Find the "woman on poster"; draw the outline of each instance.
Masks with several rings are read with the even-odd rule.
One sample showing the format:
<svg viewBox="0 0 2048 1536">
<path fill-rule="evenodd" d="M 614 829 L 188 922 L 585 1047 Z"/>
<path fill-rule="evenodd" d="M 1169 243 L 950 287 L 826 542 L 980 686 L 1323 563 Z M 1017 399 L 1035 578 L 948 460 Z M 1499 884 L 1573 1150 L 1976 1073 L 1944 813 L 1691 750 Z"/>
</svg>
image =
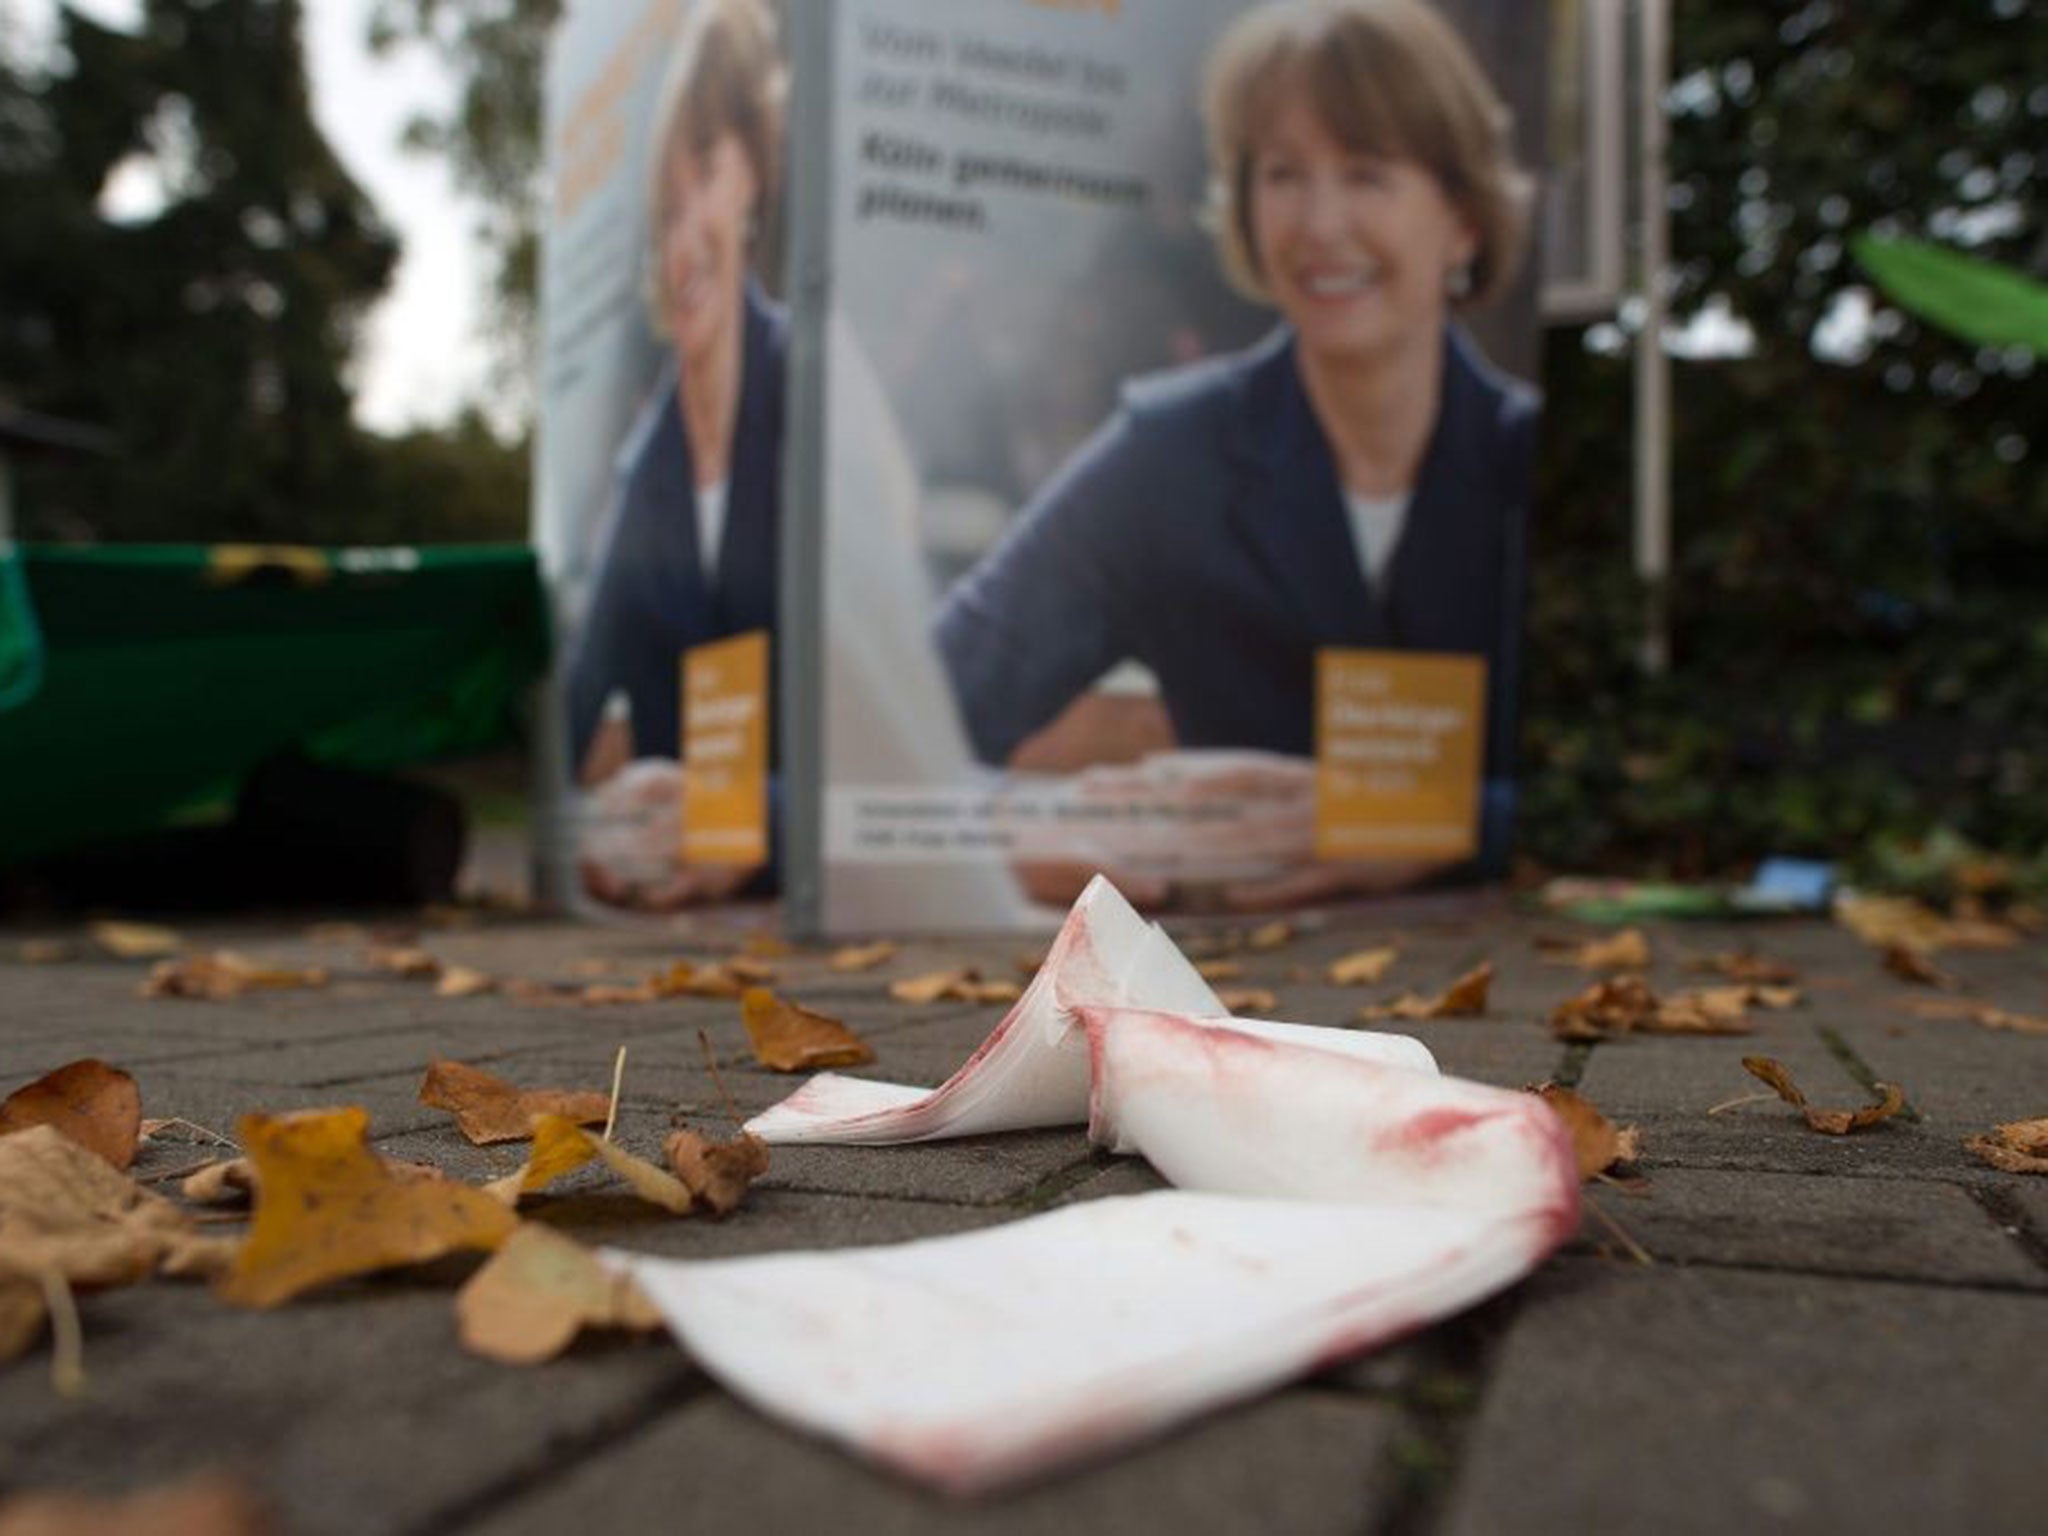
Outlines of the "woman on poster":
<svg viewBox="0 0 2048 1536">
<path fill-rule="evenodd" d="M 764 213 L 774 206 L 779 182 L 785 73 L 773 19 L 762 0 L 701 0 L 692 7 L 657 103 L 649 191 L 648 307 L 670 355 L 619 456 L 618 487 L 587 613 L 570 646 L 565 672 L 571 761 L 591 798 L 580 860 L 586 890 L 609 902 L 659 910 L 735 894 L 758 873 L 744 868 L 682 866 L 676 862 L 681 736 L 680 663 L 685 650 L 723 637 L 775 629 L 786 321 L 755 284 L 750 268 Z"/>
<path fill-rule="evenodd" d="M 1480 655 L 1490 668 L 1482 858 L 1501 846 L 1512 801 L 1514 662 L 1537 403 L 1533 390 L 1492 370 L 1455 319 L 1498 295 L 1513 277 L 1526 236 L 1531 184 L 1511 158 L 1507 112 L 1456 31 L 1421 0 L 1287 0 L 1248 11 L 1212 52 L 1206 96 L 1213 229 L 1227 273 L 1244 292 L 1278 309 L 1282 324 L 1253 349 L 1127 385 L 1120 410 L 1033 501 L 1001 544 L 947 595 L 937 639 L 978 756 L 1005 765 L 1117 663 L 1136 659 L 1153 673 L 1179 748 L 1253 748 L 1295 760 L 1229 768 L 1224 792 L 1313 799 L 1315 655 L 1325 646 Z M 1254 908 L 1411 884 L 1439 871 L 1435 864 L 1313 864 L 1312 815 L 1294 817 L 1296 868 L 1225 892 L 1231 904 Z M 1133 880 L 1139 894 L 1165 899 L 1163 882 Z M 1124 792 L 1145 766 L 1118 771 Z"/>
</svg>

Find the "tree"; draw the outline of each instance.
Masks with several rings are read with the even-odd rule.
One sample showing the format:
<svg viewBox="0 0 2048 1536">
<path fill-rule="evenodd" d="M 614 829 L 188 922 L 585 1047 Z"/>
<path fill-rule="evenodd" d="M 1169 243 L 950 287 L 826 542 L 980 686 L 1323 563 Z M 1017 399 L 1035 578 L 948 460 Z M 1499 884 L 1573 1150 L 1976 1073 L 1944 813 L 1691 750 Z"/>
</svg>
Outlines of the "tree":
<svg viewBox="0 0 2048 1536">
<path fill-rule="evenodd" d="M 137 33 L 108 30 L 69 10 L 61 12 L 60 51 L 69 66 L 27 85 L 31 111 L 10 131 L 0 277 L 14 315 L 0 369 L 26 405 L 111 428 L 123 451 L 105 464 L 40 471 L 27 488 L 28 531 L 58 523 L 113 538 L 224 537 L 272 540 L 343 537 L 369 489 L 373 456 L 352 423 L 346 373 L 361 316 L 388 284 L 398 244 L 323 140 L 309 113 L 297 0 L 149 0 Z M 162 205 L 123 219 L 107 199 L 117 175 L 155 184 Z"/>
</svg>

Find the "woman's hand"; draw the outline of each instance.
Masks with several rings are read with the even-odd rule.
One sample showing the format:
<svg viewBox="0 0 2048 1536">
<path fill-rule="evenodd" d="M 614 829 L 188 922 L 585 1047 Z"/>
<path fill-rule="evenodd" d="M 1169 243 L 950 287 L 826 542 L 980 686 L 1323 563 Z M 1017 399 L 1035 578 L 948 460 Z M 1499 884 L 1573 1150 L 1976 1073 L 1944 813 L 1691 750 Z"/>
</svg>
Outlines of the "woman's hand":
<svg viewBox="0 0 2048 1536">
<path fill-rule="evenodd" d="M 644 759 L 630 763 L 591 792 L 585 802 L 579 840 L 579 870 L 584 888 L 592 897 L 609 905 L 663 913 L 731 897 L 755 876 L 760 866 L 686 865 L 680 859 L 682 774 L 681 764 L 666 759 Z"/>
</svg>

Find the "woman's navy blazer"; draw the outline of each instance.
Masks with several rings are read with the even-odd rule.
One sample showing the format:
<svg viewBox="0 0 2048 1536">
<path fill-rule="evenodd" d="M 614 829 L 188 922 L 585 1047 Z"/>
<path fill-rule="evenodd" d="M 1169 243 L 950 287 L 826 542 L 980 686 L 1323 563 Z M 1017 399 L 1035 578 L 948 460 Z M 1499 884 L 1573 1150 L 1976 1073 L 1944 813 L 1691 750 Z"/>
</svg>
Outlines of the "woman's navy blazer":
<svg viewBox="0 0 2048 1536">
<path fill-rule="evenodd" d="M 622 690 L 630 702 L 634 756 L 679 757 L 681 740 L 680 655 L 690 647 L 757 629 L 774 631 L 777 610 L 781 447 L 784 416 L 786 329 L 783 313 L 749 282 L 745 293 L 742 382 L 730 462 L 727 510 L 714 580 L 708 581 L 699 543 L 695 471 L 680 414 L 677 371 L 672 360 L 621 448 L 617 505 L 601 551 L 587 614 L 572 644 L 565 670 L 572 765 L 582 762 L 609 696 Z"/>
<path fill-rule="evenodd" d="M 947 594 L 935 632 L 977 756 L 997 765 L 1112 666 L 1130 657 L 1158 675 L 1163 703 L 1182 747 L 1249 747 L 1305 757 L 1314 751 L 1315 652 L 1329 646 L 1477 655 L 1489 663 L 1486 835 L 1489 862 L 1504 848 L 1514 775 L 1516 675 L 1525 586 L 1525 549 L 1538 398 L 1531 388 L 1494 371 L 1457 327 L 1446 327 L 1441 403 L 1383 590 L 1375 594 L 1363 575 L 1334 461 L 1299 378 L 1292 331 L 1284 326 L 1253 349 L 1127 385 L 1120 410 L 1037 497 L 1000 545 Z"/>
</svg>

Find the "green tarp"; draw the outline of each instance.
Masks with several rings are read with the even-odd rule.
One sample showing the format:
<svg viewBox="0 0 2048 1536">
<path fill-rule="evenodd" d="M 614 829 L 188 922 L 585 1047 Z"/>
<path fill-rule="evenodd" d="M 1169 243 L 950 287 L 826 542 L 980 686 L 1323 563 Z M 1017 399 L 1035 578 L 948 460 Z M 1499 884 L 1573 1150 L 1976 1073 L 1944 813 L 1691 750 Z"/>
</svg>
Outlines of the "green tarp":
<svg viewBox="0 0 2048 1536">
<path fill-rule="evenodd" d="M 252 769 L 294 750 L 336 766 L 382 771 L 496 745 L 509 737 L 523 693 L 545 666 L 548 642 L 542 590 L 531 551 L 524 547 L 340 550 L 141 546 L 71 549 L 28 545 L 0 551 L 0 866 L 221 814 Z"/>
</svg>

